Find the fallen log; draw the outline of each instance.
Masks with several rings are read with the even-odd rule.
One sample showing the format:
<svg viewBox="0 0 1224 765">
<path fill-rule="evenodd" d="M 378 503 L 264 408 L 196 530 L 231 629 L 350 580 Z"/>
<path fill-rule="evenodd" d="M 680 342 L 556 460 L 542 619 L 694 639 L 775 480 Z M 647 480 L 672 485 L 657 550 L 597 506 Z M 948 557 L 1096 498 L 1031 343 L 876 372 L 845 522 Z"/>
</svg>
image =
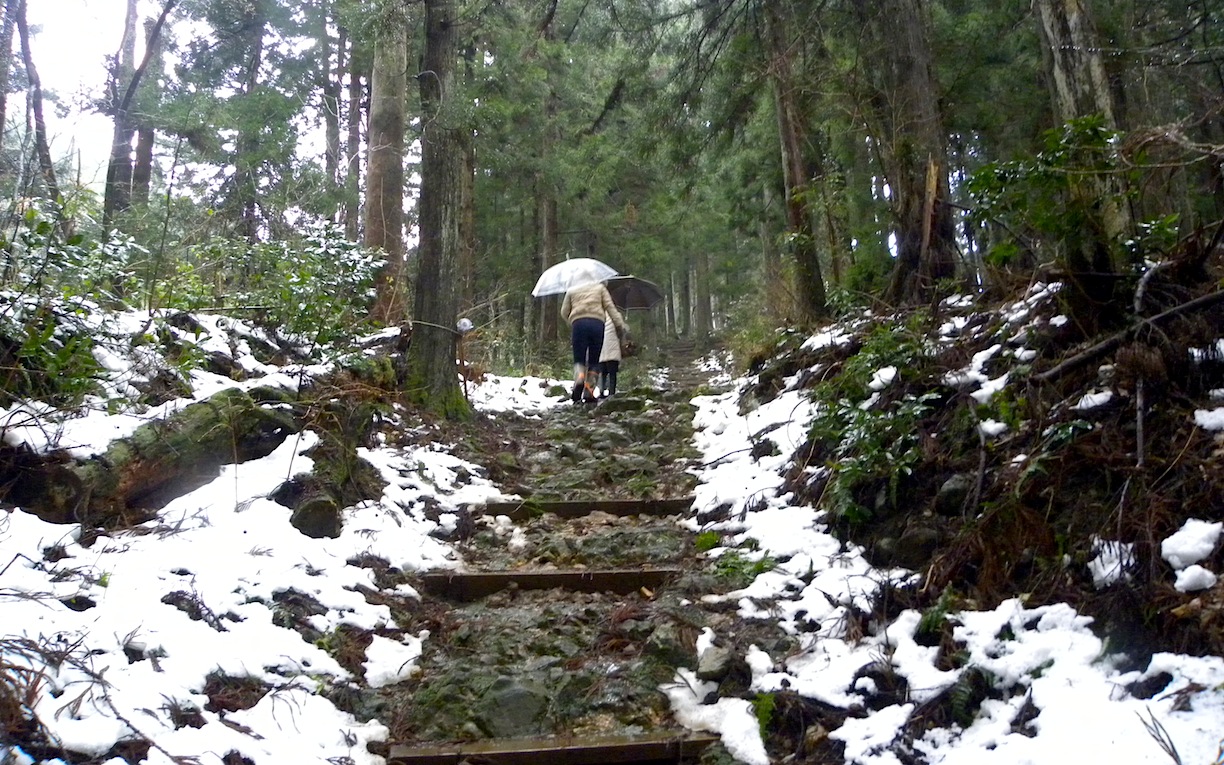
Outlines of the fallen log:
<svg viewBox="0 0 1224 765">
<path fill-rule="evenodd" d="M 261 388 L 253 396 L 237 388 L 228 388 L 201 402 L 190 404 L 166 418 L 143 425 L 129 436 L 114 440 L 104 453 L 83 461 L 68 459 L 62 453 L 42 458 L 36 466 L 28 458 L 3 500 L 28 510 L 51 523 L 80 523 L 91 526 L 116 527 L 146 520 L 165 504 L 217 477 L 222 466 L 264 457 L 301 428 L 287 409 L 266 407 L 267 402 L 285 403 L 288 397 L 283 391 Z"/>
</svg>

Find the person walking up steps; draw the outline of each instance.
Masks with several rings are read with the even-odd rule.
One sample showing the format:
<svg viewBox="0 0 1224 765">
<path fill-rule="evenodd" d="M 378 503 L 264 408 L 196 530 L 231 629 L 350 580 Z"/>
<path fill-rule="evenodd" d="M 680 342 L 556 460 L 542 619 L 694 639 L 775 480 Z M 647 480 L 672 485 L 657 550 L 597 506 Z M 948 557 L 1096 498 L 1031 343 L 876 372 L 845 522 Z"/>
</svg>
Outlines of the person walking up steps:
<svg viewBox="0 0 1224 765">
<path fill-rule="evenodd" d="M 596 400 L 594 385 L 603 343 L 605 322 L 610 319 L 620 333 L 629 331 L 603 282 L 572 288 L 566 292 L 561 305 L 561 317 L 570 325 L 575 380 L 571 398 L 575 403 Z"/>
<path fill-rule="evenodd" d="M 604 322 L 603 343 L 599 358 L 600 373 L 597 379 L 596 392 L 597 397 L 606 398 L 616 392 L 619 365 L 622 357 L 621 350 L 622 340 L 628 340 L 628 328 L 626 323 L 623 332 L 619 329 L 610 316 Z"/>
</svg>

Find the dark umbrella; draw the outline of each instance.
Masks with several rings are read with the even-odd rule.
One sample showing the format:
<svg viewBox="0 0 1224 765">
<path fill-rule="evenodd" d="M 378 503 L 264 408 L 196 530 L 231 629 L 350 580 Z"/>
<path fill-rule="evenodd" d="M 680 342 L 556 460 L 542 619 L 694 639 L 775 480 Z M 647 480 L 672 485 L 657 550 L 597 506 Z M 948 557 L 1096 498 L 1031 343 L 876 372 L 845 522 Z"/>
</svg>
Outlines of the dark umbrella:
<svg viewBox="0 0 1224 765">
<path fill-rule="evenodd" d="M 629 275 L 630 276 L 615 276 L 608 279 L 606 283 L 607 288 L 615 304 L 623 310 L 640 309 L 650 309 L 664 298 L 664 294 L 660 287 L 650 281 Z"/>
</svg>

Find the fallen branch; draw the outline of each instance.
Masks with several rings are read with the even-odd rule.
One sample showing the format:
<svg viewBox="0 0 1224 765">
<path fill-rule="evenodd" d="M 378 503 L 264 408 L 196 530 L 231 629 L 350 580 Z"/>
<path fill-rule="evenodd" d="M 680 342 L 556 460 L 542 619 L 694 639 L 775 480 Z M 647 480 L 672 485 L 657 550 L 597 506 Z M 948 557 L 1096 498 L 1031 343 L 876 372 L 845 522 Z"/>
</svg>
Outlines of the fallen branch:
<svg viewBox="0 0 1224 765">
<path fill-rule="evenodd" d="M 1032 377 L 1039 382 L 1048 382 L 1059 378 L 1069 372 L 1076 369 L 1109 353 L 1131 338 L 1141 329 L 1147 326 L 1153 326 L 1169 319 L 1213 306 L 1224 301 L 1224 290 L 1205 295 L 1169 309 L 1152 317 L 1142 319 L 1126 329 L 1121 331 L 1061 362 L 1052 368 Z"/>
</svg>

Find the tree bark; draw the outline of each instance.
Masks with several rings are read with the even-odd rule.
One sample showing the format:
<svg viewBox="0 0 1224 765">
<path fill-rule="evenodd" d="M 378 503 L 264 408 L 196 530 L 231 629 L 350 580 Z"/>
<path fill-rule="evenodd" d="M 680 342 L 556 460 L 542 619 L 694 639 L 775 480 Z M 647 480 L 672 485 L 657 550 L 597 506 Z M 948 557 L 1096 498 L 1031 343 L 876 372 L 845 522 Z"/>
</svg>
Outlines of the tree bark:
<svg viewBox="0 0 1224 765">
<path fill-rule="evenodd" d="M 139 207 L 147 207 L 150 196 L 150 189 L 153 172 L 153 159 L 155 139 L 155 129 L 147 124 L 147 120 L 139 120 L 136 126 L 136 143 L 133 161 L 131 185 L 131 205 Z M 146 50 L 151 52 L 150 60 L 155 71 L 160 71 L 164 66 L 160 36 L 160 28 L 156 22 L 147 19 L 145 27 Z"/>
<path fill-rule="evenodd" d="M 237 233 L 249 242 L 256 242 L 259 238 L 259 208 L 257 167 L 251 163 L 259 156 L 260 130 L 245 127 L 239 131 L 235 141 L 233 189 L 233 207 L 236 212 Z M 265 41 L 267 30 L 267 18 L 262 3 L 247 3 L 243 25 L 247 59 L 245 63 L 246 78 L 242 85 L 241 96 L 252 96 L 259 86 L 263 62 Z"/>
<path fill-rule="evenodd" d="M 0 83 L 8 83 L 12 69 L 13 38 L 17 22 L 18 13 L 22 6 L 21 0 L 5 0 L 3 11 L 3 22 L 0 28 Z M 7 88 L 0 88 L 0 139 L 2 139 L 7 127 Z"/>
<path fill-rule="evenodd" d="M 23 58 L 29 83 L 29 97 L 35 123 L 35 141 L 37 157 L 48 195 L 57 206 L 62 206 L 63 200 L 57 181 L 54 164 L 51 157 L 43 108 L 41 82 L 33 61 L 29 40 L 29 32 L 26 14 L 26 1 L 22 0 L 17 17 L 17 24 Z M 71 224 L 61 211 L 58 222 L 58 227 L 62 236 L 66 239 L 71 235 Z"/>
<path fill-rule="evenodd" d="M 694 287 L 695 298 L 694 313 L 694 331 L 696 337 L 703 341 L 709 338 L 712 333 L 713 325 L 708 253 L 703 248 L 695 252 Z"/>
<path fill-rule="evenodd" d="M 546 97 L 542 108 L 543 114 L 539 145 L 540 161 L 535 176 L 538 253 L 535 260 L 536 274 L 559 261 L 560 224 L 557 192 L 548 173 L 554 162 L 555 145 L 558 140 L 557 116 L 559 101 L 551 68 L 545 72 Z M 541 348 L 551 346 L 558 340 L 560 333 L 559 314 L 559 298 L 548 297 L 538 301 L 538 339 Z M 537 39 L 551 43 L 555 36 L 552 25 L 558 5 L 557 0 L 550 0 L 536 28 Z"/>
<path fill-rule="evenodd" d="M 357 66 L 356 47 L 350 40 L 347 61 L 348 66 L 347 105 L 347 134 L 345 151 L 344 184 L 345 190 L 343 212 L 345 236 L 348 241 L 358 241 L 361 235 L 360 206 L 360 188 L 361 158 L 360 149 L 362 116 L 365 112 L 362 107 L 362 96 L 363 90 L 361 82 L 362 69 Z"/>
<path fill-rule="evenodd" d="M 418 76 L 422 108 L 422 183 L 419 204 L 419 270 L 409 356 L 408 394 L 425 408 L 451 419 L 466 419 L 471 411 L 459 386 L 456 362 L 456 324 L 458 304 L 458 264 L 461 241 L 463 150 L 457 105 L 458 23 L 455 0 L 425 0 L 425 49 L 423 70 Z"/>
<path fill-rule="evenodd" d="M 155 130 L 150 127 L 139 127 L 136 132 L 136 143 L 134 155 L 131 184 L 131 203 L 133 207 L 142 208 L 147 207 L 150 197 L 155 139 Z"/>
<path fill-rule="evenodd" d="M 1064 243 L 1071 288 L 1068 296 L 1070 311 L 1078 325 L 1091 332 L 1112 318 L 1116 310 L 1122 308 L 1123 296 L 1118 292 L 1116 276 L 1128 268 L 1125 250 L 1120 244 L 1131 227 L 1121 181 L 1114 175 L 1096 173 L 1069 180 L 1067 204 L 1083 214 L 1084 221 Z M 1117 130 L 1116 109 L 1091 18 L 1086 7 L 1078 0 L 1034 0 L 1033 5 L 1042 41 L 1043 63 L 1056 116 L 1063 123 L 1091 116 L 1100 116 L 1106 129 Z"/>
<path fill-rule="evenodd" d="M 1057 115 L 1064 121 L 1095 114 L 1103 115 L 1107 127 L 1117 127 L 1114 103 L 1092 22 L 1087 10 L 1079 0 L 1034 0 L 1033 5 L 1043 43 L 1042 54 L 1052 101 Z"/>
<path fill-rule="evenodd" d="M 123 107 L 126 89 L 134 77 L 135 67 L 135 47 L 137 12 L 137 0 L 127 0 L 123 35 L 110 77 L 108 97 L 110 101 L 113 121 L 112 140 L 108 161 L 103 210 L 103 227 L 108 228 L 116 215 L 128 209 L 130 205 L 133 168 L 132 153 L 135 130 L 131 124 L 127 109 Z"/>
<path fill-rule="evenodd" d="M 130 207 L 132 201 L 136 159 L 133 154 L 133 140 L 137 134 L 137 126 L 133 124 L 131 110 L 138 90 L 151 62 L 160 56 L 160 36 L 169 15 L 177 5 L 179 0 L 167 0 L 158 17 L 147 29 L 145 55 L 137 66 L 135 59 L 136 0 L 128 0 L 124 34 L 114 69 L 111 74 L 109 105 L 113 122 L 112 138 L 103 203 L 103 226 L 108 229 L 115 216 Z M 148 149 L 150 165 L 147 169 L 146 182 L 151 173 L 151 142 Z M 147 201 L 147 187 L 142 193 Z"/>
<path fill-rule="evenodd" d="M 321 42 L 321 52 L 318 73 L 320 79 L 325 143 L 324 158 L 326 181 L 326 192 L 329 199 L 338 201 L 340 150 L 340 111 L 341 77 L 343 72 L 344 34 L 342 29 L 338 40 L 333 40 L 329 32 L 329 17 L 321 13 L 318 35 Z M 329 217 L 334 223 L 337 219 L 339 210 L 332 206 Z"/>
<path fill-rule="evenodd" d="M 678 302 L 676 316 L 677 332 L 681 337 L 690 338 L 693 334 L 693 305 L 691 284 L 692 264 L 692 256 L 686 253 L 682 258 L 679 273 Z"/>
<path fill-rule="evenodd" d="M 827 315 L 826 295 L 813 223 L 810 196 L 807 192 L 808 174 L 806 170 L 804 124 L 797 99 L 790 44 L 787 31 L 790 27 L 789 4 L 773 0 L 763 2 L 769 77 L 773 92 L 781 155 L 788 228 L 796 263 L 798 320 L 805 323 Z"/>
<path fill-rule="evenodd" d="M 890 190 L 889 200 L 896 232 L 896 260 L 884 298 L 897 304 L 925 300 L 939 280 L 954 277 L 958 257 L 952 207 L 945 202 L 948 194 L 946 140 L 929 39 L 929 23 L 926 0 L 857 0 L 857 10 L 864 27 L 867 46 L 863 53 L 869 90 L 867 100 L 874 136 Z"/>
<path fill-rule="evenodd" d="M 381 34 L 375 45 L 371 85 L 365 213 L 365 246 L 382 250 L 387 260 L 375 283 L 375 302 L 371 312 L 371 319 L 386 325 L 394 325 L 403 320 L 406 312 L 407 281 L 404 270 L 403 217 L 404 170 L 403 163 L 407 89 L 408 25 L 406 10 L 401 3 L 392 3 L 381 27 Z"/>
</svg>

